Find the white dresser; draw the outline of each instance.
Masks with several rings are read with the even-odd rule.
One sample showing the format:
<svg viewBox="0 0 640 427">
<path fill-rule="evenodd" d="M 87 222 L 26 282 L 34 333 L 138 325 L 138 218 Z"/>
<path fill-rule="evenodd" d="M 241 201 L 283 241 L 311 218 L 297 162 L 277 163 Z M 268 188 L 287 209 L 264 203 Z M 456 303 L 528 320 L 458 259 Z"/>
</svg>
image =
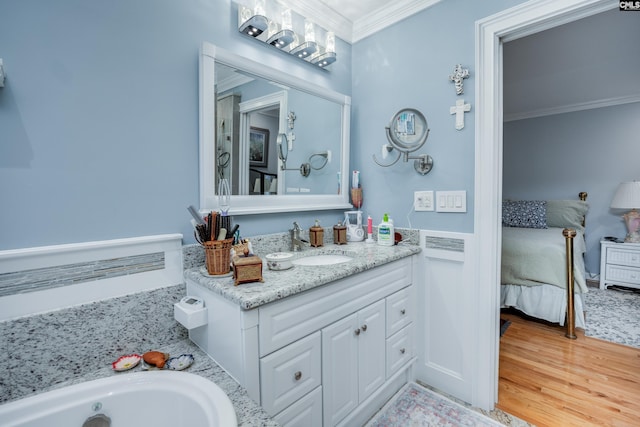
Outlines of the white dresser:
<svg viewBox="0 0 640 427">
<path fill-rule="evenodd" d="M 610 286 L 615 285 L 640 289 L 640 244 L 634 243 L 619 243 L 602 240 L 601 246 L 600 285 L 600 289 L 605 289 Z"/>
</svg>

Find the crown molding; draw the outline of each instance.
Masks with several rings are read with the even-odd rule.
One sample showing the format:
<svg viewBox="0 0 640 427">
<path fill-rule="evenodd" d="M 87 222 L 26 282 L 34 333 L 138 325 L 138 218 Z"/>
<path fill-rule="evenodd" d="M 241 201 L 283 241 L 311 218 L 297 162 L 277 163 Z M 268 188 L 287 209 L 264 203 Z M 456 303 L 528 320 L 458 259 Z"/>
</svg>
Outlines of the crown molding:
<svg viewBox="0 0 640 427">
<path fill-rule="evenodd" d="M 623 96 L 579 103 L 565 105 L 528 111 L 520 113 L 505 114 L 504 118 L 504 122 L 507 122 L 553 115 L 573 112 L 619 105 L 640 102 L 640 94 L 635 94 L 633 95 Z"/>
<path fill-rule="evenodd" d="M 351 44 L 359 41 L 377 32 L 402 20 L 434 5 L 443 0 L 398 0 L 382 8 L 370 12 L 354 22 L 353 27 L 353 34 Z"/>
<path fill-rule="evenodd" d="M 301 15 L 313 18 L 314 22 L 324 28 L 332 31 L 341 39 L 351 44 L 367 37 L 414 14 L 438 3 L 443 0 L 398 0 L 365 15 L 353 22 L 326 5 L 316 0 L 280 0 L 280 3 Z"/>
<path fill-rule="evenodd" d="M 323 3 L 313 0 L 279 0 L 283 6 L 290 8 L 295 12 L 303 16 L 312 18 L 316 24 L 326 29 L 334 32 L 336 36 L 352 44 L 353 23 L 345 17 L 341 15 Z"/>
</svg>

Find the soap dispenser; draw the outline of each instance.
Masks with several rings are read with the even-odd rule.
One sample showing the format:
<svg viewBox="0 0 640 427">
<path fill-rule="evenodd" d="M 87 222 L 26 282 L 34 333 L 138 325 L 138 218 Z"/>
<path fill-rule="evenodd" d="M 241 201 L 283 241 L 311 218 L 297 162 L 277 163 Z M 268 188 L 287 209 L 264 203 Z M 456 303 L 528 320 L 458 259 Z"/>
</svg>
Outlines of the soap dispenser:
<svg viewBox="0 0 640 427">
<path fill-rule="evenodd" d="M 319 222 L 316 218 L 314 226 L 309 228 L 310 246 L 315 247 L 319 247 L 323 246 L 323 241 L 324 229 L 320 226 Z"/>
<path fill-rule="evenodd" d="M 386 212 L 383 217 L 383 221 L 379 224 L 378 229 L 378 244 L 384 246 L 394 246 L 394 229 L 393 222 L 389 218 Z"/>
</svg>

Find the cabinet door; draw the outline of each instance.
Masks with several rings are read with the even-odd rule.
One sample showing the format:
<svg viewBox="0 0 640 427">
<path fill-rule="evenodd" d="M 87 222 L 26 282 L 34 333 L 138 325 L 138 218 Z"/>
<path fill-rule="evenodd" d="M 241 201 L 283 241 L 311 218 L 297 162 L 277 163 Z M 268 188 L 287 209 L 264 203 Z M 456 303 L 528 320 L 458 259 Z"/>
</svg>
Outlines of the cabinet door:
<svg viewBox="0 0 640 427">
<path fill-rule="evenodd" d="M 385 326 L 386 322 L 385 317 L 385 301 L 381 300 L 365 308 L 358 312 L 358 327 L 361 332 L 357 335 L 358 347 L 358 382 L 359 386 L 358 395 L 359 401 L 363 401 L 383 384 L 385 380 L 385 352 L 386 338 Z"/>
<path fill-rule="evenodd" d="M 358 342 L 356 332 L 359 327 L 357 314 L 353 314 L 322 329 L 322 360 L 323 416 L 325 425 L 335 425 L 358 406 Z"/>
</svg>

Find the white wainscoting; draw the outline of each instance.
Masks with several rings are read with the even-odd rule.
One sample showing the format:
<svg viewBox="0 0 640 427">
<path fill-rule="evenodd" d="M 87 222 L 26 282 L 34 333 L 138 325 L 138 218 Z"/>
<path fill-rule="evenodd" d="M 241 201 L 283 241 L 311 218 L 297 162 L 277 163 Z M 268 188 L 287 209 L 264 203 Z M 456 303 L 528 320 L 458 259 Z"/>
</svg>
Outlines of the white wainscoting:
<svg viewBox="0 0 640 427">
<path fill-rule="evenodd" d="M 179 284 L 183 281 L 182 234 L 169 234 L 131 238 L 0 251 L 0 284 L 10 288 L 18 282 L 27 284 L 15 293 L 5 293 L 0 299 L 0 321 L 60 309 L 91 302 Z M 158 254 L 153 266 L 135 265 L 135 258 L 147 254 Z M 69 276 L 53 286 L 51 284 L 55 279 L 56 267 Z M 93 272 L 87 272 L 87 264 L 95 264 Z M 75 277 L 73 271 L 77 265 L 82 272 Z M 122 265 L 113 265 L 116 259 L 122 259 Z"/>
<path fill-rule="evenodd" d="M 424 230 L 420 230 L 421 255 L 423 259 L 420 273 L 424 278 L 417 290 L 417 311 L 419 319 L 416 335 L 416 343 L 418 362 L 415 369 L 417 379 L 470 403 L 473 397 L 472 393 L 476 369 L 474 365 L 474 356 L 477 352 L 476 333 L 474 326 L 475 313 L 474 306 L 473 254 L 472 234 Z"/>
</svg>

